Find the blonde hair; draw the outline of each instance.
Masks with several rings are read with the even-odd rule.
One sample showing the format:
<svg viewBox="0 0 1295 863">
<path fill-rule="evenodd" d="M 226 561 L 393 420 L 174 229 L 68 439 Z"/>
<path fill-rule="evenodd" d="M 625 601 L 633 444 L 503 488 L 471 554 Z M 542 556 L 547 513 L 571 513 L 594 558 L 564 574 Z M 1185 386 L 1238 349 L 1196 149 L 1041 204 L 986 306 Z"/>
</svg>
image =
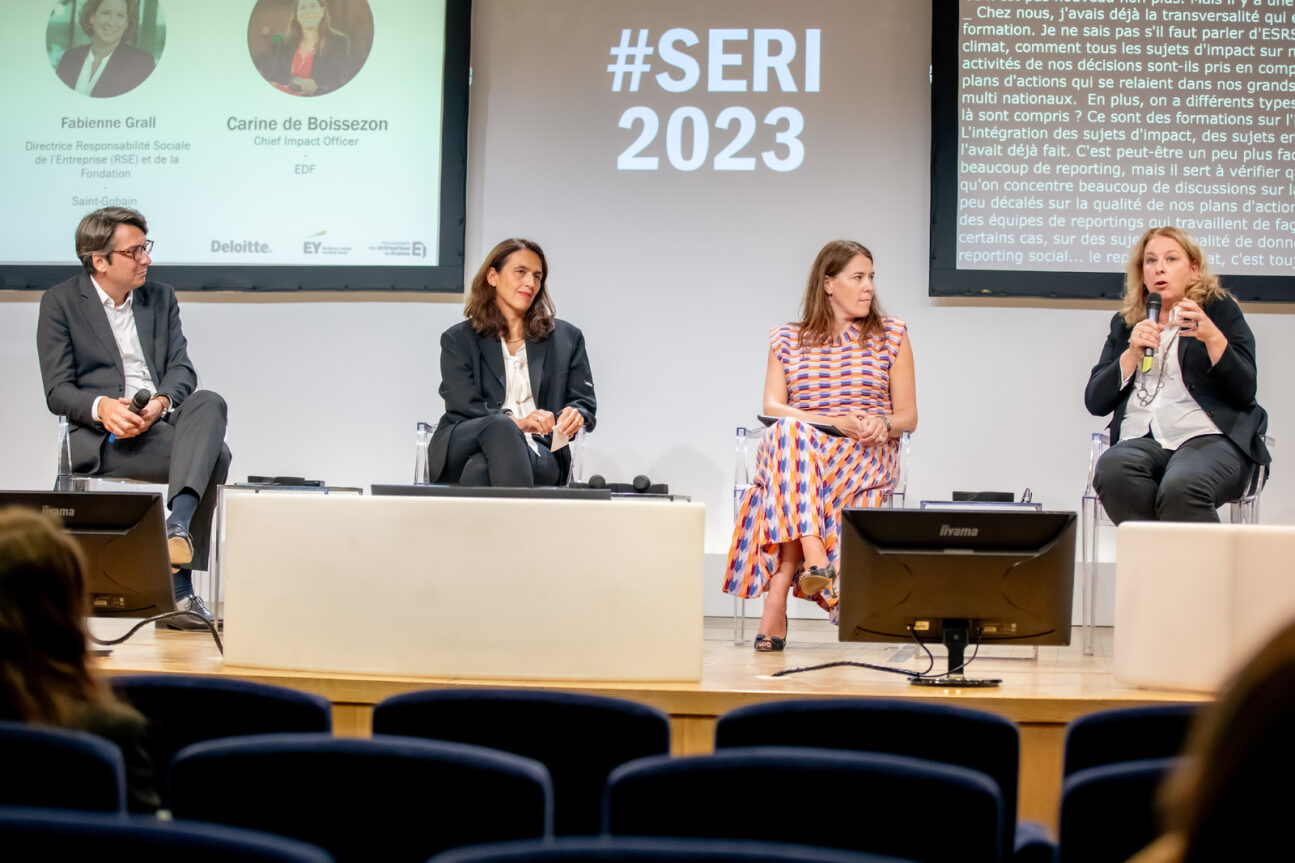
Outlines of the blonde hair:
<svg viewBox="0 0 1295 863">
<path fill-rule="evenodd" d="M 1184 231 L 1174 226 L 1163 226 L 1149 229 L 1132 249 L 1126 265 L 1125 280 L 1125 290 L 1120 309 L 1120 313 L 1129 327 L 1146 318 L 1145 299 L 1147 292 L 1143 277 L 1143 265 L 1146 247 L 1153 238 L 1162 236 L 1175 240 L 1198 270 L 1198 276 L 1187 288 L 1186 297 L 1199 304 L 1231 296 L 1221 285 L 1218 277 L 1210 272 L 1208 262 L 1200 247 L 1192 237 Z"/>
</svg>

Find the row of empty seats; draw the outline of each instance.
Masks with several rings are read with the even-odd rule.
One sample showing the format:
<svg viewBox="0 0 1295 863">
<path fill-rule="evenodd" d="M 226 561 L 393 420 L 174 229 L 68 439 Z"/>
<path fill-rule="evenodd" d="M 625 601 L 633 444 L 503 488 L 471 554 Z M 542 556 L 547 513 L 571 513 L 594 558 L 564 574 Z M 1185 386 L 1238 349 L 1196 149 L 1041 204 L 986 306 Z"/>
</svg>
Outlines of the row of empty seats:
<svg viewBox="0 0 1295 863">
<path fill-rule="evenodd" d="M 1059 844 L 1039 825 L 1016 822 L 1019 737 L 1015 724 L 994 714 L 917 700 L 864 699 L 783 700 L 739 708 L 719 718 L 714 755 L 671 759 L 668 717 L 657 709 L 616 699 L 546 691 L 456 689 L 411 693 L 389 699 L 375 707 L 372 740 L 333 738 L 327 701 L 291 690 L 215 678 L 144 676 L 113 679 L 116 691 L 151 719 L 153 759 L 167 779 L 163 800 L 175 817 L 276 833 L 318 845 L 338 859 L 422 860 L 447 849 L 483 842 L 597 834 L 758 840 L 819 846 L 913 860 L 1123 860 L 1154 837 L 1153 791 L 1180 750 L 1194 708 L 1181 704 L 1094 714 L 1076 721 L 1068 732 Z M 0 757 L 8 768 L 0 804 L 121 812 L 124 805 L 120 755 L 111 743 L 76 733 L 3 724 L 0 728 Z"/>
</svg>

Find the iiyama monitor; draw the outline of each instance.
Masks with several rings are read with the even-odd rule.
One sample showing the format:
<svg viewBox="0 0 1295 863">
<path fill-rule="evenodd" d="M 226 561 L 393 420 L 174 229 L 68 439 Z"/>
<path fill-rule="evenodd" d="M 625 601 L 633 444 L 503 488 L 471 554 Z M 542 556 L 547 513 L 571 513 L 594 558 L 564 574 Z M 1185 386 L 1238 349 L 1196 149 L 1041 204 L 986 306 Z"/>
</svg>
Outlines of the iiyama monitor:
<svg viewBox="0 0 1295 863">
<path fill-rule="evenodd" d="M 944 643 L 949 650 L 949 677 L 913 681 L 943 685 L 987 685 L 962 676 L 965 647 L 993 642 L 1035 645 L 1069 645 L 1071 637 L 1076 514 L 1072 512 L 939 511 L 849 508 L 844 511 L 840 563 L 839 641 Z"/>
<path fill-rule="evenodd" d="M 87 563 L 87 589 L 93 616 L 145 618 L 175 610 L 162 500 L 158 493 L 132 492 L 48 492 L 0 491 L 0 506 L 22 506 L 56 516 L 81 547 Z"/>
</svg>

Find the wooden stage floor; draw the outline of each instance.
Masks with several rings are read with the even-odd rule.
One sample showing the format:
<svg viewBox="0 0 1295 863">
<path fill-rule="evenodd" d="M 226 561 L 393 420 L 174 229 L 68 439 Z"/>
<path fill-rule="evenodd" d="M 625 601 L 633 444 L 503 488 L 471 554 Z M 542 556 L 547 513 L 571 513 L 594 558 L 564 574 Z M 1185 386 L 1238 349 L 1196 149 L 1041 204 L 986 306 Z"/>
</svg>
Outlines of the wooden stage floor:
<svg viewBox="0 0 1295 863">
<path fill-rule="evenodd" d="M 1159 702 L 1205 700 L 1199 693 L 1148 690 L 1118 685 L 1111 676 L 1112 629 L 1097 629 L 1094 656 L 1083 656 L 1077 627 L 1069 647 L 1041 647 L 1034 662 L 1032 647 L 987 647 L 967 669 L 968 676 L 1002 678 L 999 688 L 951 690 L 911 687 L 904 677 L 870 669 L 841 667 L 776 678 L 771 673 L 786 668 L 849 660 L 920 670 L 927 664 L 924 652 L 918 662 L 911 646 L 837 643 L 834 627 L 824 621 L 793 621 L 787 651 L 760 655 L 748 644 L 734 645 L 731 618 L 706 619 L 702 680 L 692 683 L 673 683 L 483 680 L 305 672 L 226 666 L 209 634 L 156 631 L 148 626 L 97 663 L 106 674 L 177 673 L 231 677 L 285 686 L 322 695 L 333 703 L 335 734 L 368 737 L 374 704 L 391 695 L 427 688 L 505 686 L 560 689 L 629 699 L 658 707 L 671 716 L 673 753 L 680 755 L 712 752 L 715 721 L 724 712 L 742 705 L 779 698 L 853 696 L 939 699 L 1004 715 L 1018 724 L 1022 740 L 1020 816 L 1056 827 L 1061 781 L 1061 762 L 1065 726 L 1072 718 L 1098 710 Z M 123 621 L 92 620 L 92 630 L 101 637 L 116 636 L 128 628 Z M 363 632 L 338 633 L 339 638 L 363 638 Z M 536 648 L 543 648 L 543 630 L 536 629 Z M 943 650 L 937 650 L 937 669 L 944 666 Z M 749 620 L 746 631 L 753 636 L 757 621 Z"/>
</svg>

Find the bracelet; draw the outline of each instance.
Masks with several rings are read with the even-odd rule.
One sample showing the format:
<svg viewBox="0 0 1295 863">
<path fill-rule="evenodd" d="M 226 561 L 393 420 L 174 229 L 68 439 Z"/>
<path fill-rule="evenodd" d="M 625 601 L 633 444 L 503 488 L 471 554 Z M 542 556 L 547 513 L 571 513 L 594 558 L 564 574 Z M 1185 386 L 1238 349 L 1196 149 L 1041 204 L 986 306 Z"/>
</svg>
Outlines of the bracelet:
<svg viewBox="0 0 1295 863">
<path fill-rule="evenodd" d="M 884 422 L 888 434 L 891 432 L 893 427 L 891 419 L 885 415 L 879 415 L 880 419 Z"/>
</svg>

